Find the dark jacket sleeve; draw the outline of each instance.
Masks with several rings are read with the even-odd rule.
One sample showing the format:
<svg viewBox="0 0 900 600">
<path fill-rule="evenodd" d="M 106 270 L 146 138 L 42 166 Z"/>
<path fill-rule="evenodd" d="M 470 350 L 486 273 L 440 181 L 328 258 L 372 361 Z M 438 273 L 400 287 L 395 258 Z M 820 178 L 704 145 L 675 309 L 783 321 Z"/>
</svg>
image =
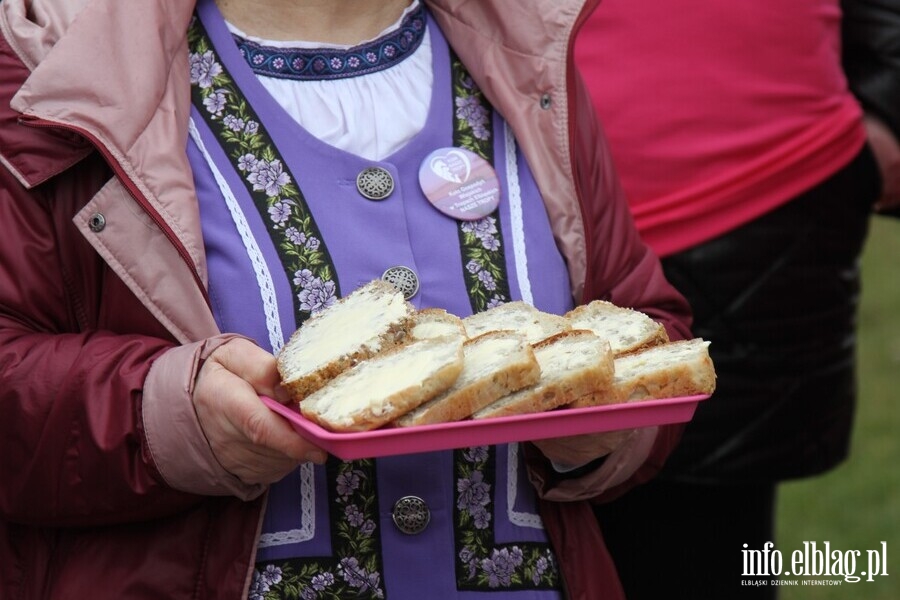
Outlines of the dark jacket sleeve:
<svg viewBox="0 0 900 600">
<path fill-rule="evenodd" d="M 843 55 L 843 64 L 850 88 L 860 101 L 866 111 L 878 117 L 888 125 L 896 136 L 900 139 L 900 0 L 843 0 L 841 4 L 844 15 L 842 23 Z"/>
<path fill-rule="evenodd" d="M 159 475 L 142 435 L 141 404 L 143 382 L 154 360 L 176 344 L 81 237 L 70 220 L 81 199 L 102 186 L 107 176 L 100 159 L 88 158 L 78 167 L 28 191 L 8 170 L 0 166 L 0 337 L 0 521 L 46 525 L 87 525 L 144 520 L 179 511 L 198 502 L 199 498 L 170 489 Z"/>
</svg>

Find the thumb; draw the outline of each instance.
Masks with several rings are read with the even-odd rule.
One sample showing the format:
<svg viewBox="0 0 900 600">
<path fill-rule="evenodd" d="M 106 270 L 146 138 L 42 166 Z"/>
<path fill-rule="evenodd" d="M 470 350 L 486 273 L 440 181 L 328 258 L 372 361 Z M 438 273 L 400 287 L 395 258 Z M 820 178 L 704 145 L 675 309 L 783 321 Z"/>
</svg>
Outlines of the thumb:
<svg viewBox="0 0 900 600">
<path fill-rule="evenodd" d="M 280 385 L 280 376 L 278 372 L 275 357 L 252 342 L 244 338 L 235 338 L 222 345 L 213 352 L 207 360 L 218 364 L 250 385 L 257 394 L 275 397 L 284 396 L 285 392 Z"/>
</svg>

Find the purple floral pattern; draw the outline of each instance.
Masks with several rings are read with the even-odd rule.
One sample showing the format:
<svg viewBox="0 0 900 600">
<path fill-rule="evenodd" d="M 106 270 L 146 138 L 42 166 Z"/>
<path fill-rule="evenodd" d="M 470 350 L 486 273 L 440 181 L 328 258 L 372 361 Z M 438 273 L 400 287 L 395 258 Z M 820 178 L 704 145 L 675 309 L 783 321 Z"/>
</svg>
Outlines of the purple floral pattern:
<svg viewBox="0 0 900 600">
<path fill-rule="evenodd" d="M 196 18 L 189 32 L 190 54 L 190 75 L 195 105 L 228 154 L 247 187 L 277 249 L 287 276 L 293 285 L 295 317 L 298 325 L 310 316 L 334 304 L 340 295 L 332 263 L 303 197 L 286 165 L 259 120 L 218 58 L 199 22 Z"/>
<path fill-rule="evenodd" d="M 493 510 L 493 495 L 488 476 L 494 472 L 496 448 L 481 446 L 455 451 L 455 465 L 457 480 L 457 498 L 455 516 L 457 524 L 457 588 L 463 590 L 489 589 L 554 588 L 559 585 L 559 574 L 555 556 L 547 544 L 526 543 L 495 545 L 491 522 Z"/>
<path fill-rule="evenodd" d="M 501 240 L 499 210 L 476 221 L 460 221 L 459 234 L 462 253 L 465 261 L 463 274 L 466 280 L 473 312 L 479 312 L 509 301 L 510 296 L 506 266 Z M 454 104 L 454 144 L 474 152 L 490 162 L 494 160 L 493 151 L 492 108 L 459 60 L 454 56 L 452 61 Z"/>
<path fill-rule="evenodd" d="M 362 600 L 384 600 L 386 596 L 381 576 L 382 568 L 379 556 L 380 544 L 377 527 L 378 515 L 374 462 L 370 460 L 347 462 L 332 460 L 327 466 L 330 493 L 336 504 L 336 509 L 332 509 L 332 545 L 335 556 L 307 559 L 291 559 L 257 564 L 253 572 L 249 596 L 251 600 L 274 600 L 284 598 L 296 598 L 302 600 L 333 600 L 347 598 Z"/>
</svg>

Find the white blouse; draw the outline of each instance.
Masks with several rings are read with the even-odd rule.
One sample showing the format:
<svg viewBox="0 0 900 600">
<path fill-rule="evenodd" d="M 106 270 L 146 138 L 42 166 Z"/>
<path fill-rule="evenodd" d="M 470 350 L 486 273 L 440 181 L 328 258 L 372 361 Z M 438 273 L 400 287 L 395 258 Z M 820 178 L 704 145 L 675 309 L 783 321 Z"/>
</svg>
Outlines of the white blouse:
<svg viewBox="0 0 900 600">
<path fill-rule="evenodd" d="M 382 160 L 403 147 L 425 124 L 430 103 L 433 78 L 431 41 L 427 29 L 422 42 L 411 55 L 401 62 L 375 72 L 339 79 L 299 80 L 257 75 L 260 82 L 292 117 L 313 136 L 340 149 L 371 160 Z M 266 40 L 247 35 L 229 23 L 228 27 L 233 34 L 260 45 L 277 48 L 330 49 L 348 49 L 354 46 L 329 44 L 318 42 Z M 398 20 L 371 40 L 360 40 L 360 45 L 397 31 L 403 18 L 419 5 L 419 0 L 414 0 Z"/>
</svg>

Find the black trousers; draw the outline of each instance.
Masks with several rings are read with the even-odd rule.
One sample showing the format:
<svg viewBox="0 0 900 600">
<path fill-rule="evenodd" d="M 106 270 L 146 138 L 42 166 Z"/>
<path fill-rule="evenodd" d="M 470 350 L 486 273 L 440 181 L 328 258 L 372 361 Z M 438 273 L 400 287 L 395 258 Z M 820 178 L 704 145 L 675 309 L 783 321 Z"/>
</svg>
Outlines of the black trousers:
<svg viewBox="0 0 900 600">
<path fill-rule="evenodd" d="M 855 404 L 855 330 L 860 288 L 859 260 L 868 229 L 871 209 L 881 186 L 875 161 L 867 147 L 847 166 L 821 184 L 774 211 L 727 234 L 663 260 L 667 277 L 687 298 L 695 312 L 694 334 L 711 342 L 710 350 L 717 372 L 717 390 L 711 399 L 701 402 L 681 441 L 657 479 L 596 510 L 630 600 L 742 598 L 775 598 L 773 587 L 742 587 L 742 548 L 760 550 L 765 542 L 774 540 L 773 506 L 777 481 L 825 472 L 844 459 L 848 451 Z"/>
</svg>

